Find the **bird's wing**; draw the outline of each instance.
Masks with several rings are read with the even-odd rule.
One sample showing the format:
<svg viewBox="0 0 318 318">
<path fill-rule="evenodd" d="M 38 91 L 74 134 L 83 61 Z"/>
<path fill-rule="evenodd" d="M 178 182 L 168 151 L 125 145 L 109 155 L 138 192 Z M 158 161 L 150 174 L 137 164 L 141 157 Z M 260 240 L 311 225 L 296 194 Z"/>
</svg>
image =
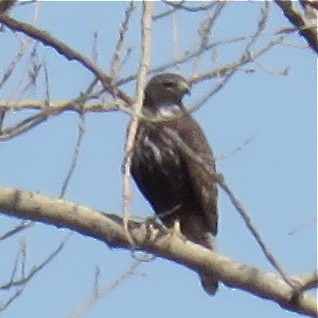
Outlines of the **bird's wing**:
<svg viewBox="0 0 318 318">
<path fill-rule="evenodd" d="M 217 234 L 218 213 L 217 212 L 217 197 L 218 195 L 216 181 L 214 156 L 211 149 L 200 127 L 194 119 L 190 116 L 186 115 L 180 119 L 167 124 L 165 129 L 165 133 L 169 134 L 175 144 L 178 144 L 178 150 L 185 169 L 188 174 L 188 179 L 191 186 L 196 197 L 194 198 L 202 205 L 205 221 L 209 229 L 213 235 Z"/>
</svg>

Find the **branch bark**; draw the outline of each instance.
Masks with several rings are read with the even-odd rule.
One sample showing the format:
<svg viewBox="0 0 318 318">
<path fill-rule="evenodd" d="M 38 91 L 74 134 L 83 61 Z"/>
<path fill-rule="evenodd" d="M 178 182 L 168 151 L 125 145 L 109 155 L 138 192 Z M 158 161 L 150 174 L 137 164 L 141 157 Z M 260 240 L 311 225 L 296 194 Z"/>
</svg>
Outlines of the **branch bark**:
<svg viewBox="0 0 318 318">
<path fill-rule="evenodd" d="M 154 223 L 150 224 L 129 221 L 130 233 L 137 249 L 183 265 L 195 271 L 203 271 L 217 274 L 225 285 L 235 287 L 249 292 L 259 297 L 269 299 L 286 309 L 313 317 L 317 316 L 317 300 L 306 292 L 296 291 L 282 279 L 280 275 L 268 272 L 264 272 L 254 267 L 241 263 L 192 243 L 170 233 L 159 225 Z M 12 188 L 0 188 L 0 209 L 1 213 L 18 218 L 27 219 L 73 230 L 83 235 L 93 237 L 102 241 L 112 248 L 122 248 L 130 250 L 131 246 L 127 237 L 122 218 L 114 214 L 106 214 L 88 207 L 78 205 L 69 201 L 47 197 L 43 195 Z M 300 286 L 304 284 L 301 275 L 292 277 Z"/>
<path fill-rule="evenodd" d="M 297 28 L 300 34 L 304 37 L 311 48 L 318 54 L 318 48 L 317 25 L 317 9 L 313 7 L 312 11 L 315 19 L 306 18 L 306 7 L 305 10 L 305 15 L 293 8 L 292 1 L 288 0 L 275 0 L 276 3 L 281 9 L 286 18 Z"/>
</svg>

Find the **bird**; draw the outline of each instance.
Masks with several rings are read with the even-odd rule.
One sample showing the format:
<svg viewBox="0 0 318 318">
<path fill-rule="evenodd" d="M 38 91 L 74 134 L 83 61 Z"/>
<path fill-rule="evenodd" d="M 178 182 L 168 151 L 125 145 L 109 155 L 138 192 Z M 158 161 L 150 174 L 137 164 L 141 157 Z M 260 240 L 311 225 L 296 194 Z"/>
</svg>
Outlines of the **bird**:
<svg viewBox="0 0 318 318">
<path fill-rule="evenodd" d="M 185 238 L 210 250 L 215 250 L 215 237 L 217 233 L 218 225 L 217 197 L 218 193 L 215 175 L 216 170 L 214 155 L 204 134 L 198 123 L 190 114 L 182 102 L 183 96 L 190 93 L 190 85 L 181 75 L 173 73 L 161 73 L 150 79 L 145 88 L 142 109 L 142 115 L 139 120 L 131 158 L 131 174 L 137 186 L 163 224 L 168 228 L 174 229 L 176 224 L 178 229 Z M 218 278 L 214 275 L 208 275 L 200 273 L 202 287 L 210 295 L 214 295 L 218 287 Z"/>
</svg>

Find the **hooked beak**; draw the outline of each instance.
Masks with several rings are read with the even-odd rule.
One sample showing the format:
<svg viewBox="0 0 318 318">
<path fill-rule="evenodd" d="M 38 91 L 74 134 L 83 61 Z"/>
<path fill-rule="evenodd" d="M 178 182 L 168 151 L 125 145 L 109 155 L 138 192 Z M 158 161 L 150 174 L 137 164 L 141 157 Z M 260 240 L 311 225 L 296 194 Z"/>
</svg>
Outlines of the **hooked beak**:
<svg viewBox="0 0 318 318">
<path fill-rule="evenodd" d="M 183 94 L 186 94 L 191 95 L 191 91 L 190 87 L 191 88 L 189 84 L 185 81 L 179 81 L 178 85 L 180 90 Z"/>
</svg>

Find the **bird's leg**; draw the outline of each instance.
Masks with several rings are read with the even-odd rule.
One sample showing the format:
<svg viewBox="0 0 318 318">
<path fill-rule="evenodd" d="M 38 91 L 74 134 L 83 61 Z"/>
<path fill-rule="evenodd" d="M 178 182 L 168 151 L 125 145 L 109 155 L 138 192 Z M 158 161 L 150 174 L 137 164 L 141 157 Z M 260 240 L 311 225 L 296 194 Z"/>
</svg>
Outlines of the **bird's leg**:
<svg viewBox="0 0 318 318">
<path fill-rule="evenodd" d="M 169 234 L 173 236 L 176 236 L 184 241 L 186 241 L 186 237 L 183 234 L 181 230 L 180 220 L 181 219 L 177 218 L 173 221 L 173 223 L 172 227 L 169 228 L 170 232 Z"/>
<path fill-rule="evenodd" d="M 185 241 L 185 239 L 186 239 L 181 230 L 181 227 L 180 220 L 177 213 L 180 209 L 182 205 L 183 204 L 178 204 L 171 209 L 165 211 L 159 214 L 158 215 L 162 222 L 165 226 L 167 230 L 167 234 L 170 236 L 174 235 L 180 238 Z"/>
<path fill-rule="evenodd" d="M 155 239 L 157 237 L 159 230 L 154 226 L 155 222 L 155 220 L 153 217 L 149 217 L 144 221 L 142 226 L 146 234 L 147 239 L 151 240 L 150 241 Z"/>
<path fill-rule="evenodd" d="M 183 236 L 182 235 L 180 224 L 180 221 L 178 217 L 176 220 L 175 219 L 172 227 L 172 231 L 174 235 L 175 234 L 179 236 Z"/>
<path fill-rule="evenodd" d="M 172 226 L 169 229 L 170 235 L 176 236 L 184 241 L 186 240 L 186 238 L 183 234 L 181 230 L 181 224 L 180 219 L 181 218 L 177 217 L 173 220 Z M 179 209 L 179 204 L 178 206 L 174 208 L 175 211 L 178 207 Z"/>
</svg>

